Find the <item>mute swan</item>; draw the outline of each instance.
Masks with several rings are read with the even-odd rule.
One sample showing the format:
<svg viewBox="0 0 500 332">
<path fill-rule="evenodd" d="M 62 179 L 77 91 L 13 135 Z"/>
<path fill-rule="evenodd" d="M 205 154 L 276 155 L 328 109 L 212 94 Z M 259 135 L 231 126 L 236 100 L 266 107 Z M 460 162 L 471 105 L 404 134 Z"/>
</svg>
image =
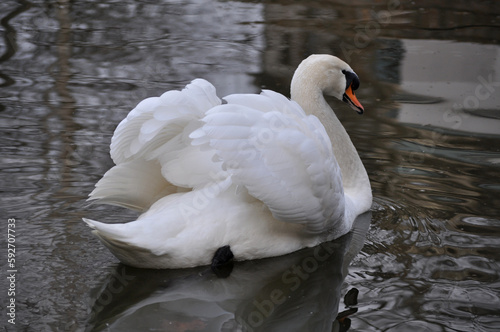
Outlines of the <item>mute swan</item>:
<svg viewBox="0 0 500 332">
<path fill-rule="evenodd" d="M 276 92 L 265 90 L 260 94 L 238 94 L 226 96 L 224 103 L 217 97 L 213 85 L 202 79 L 195 79 L 181 91 L 168 91 L 160 97 L 148 98 L 139 103 L 118 126 L 112 138 L 110 154 L 115 164 L 96 185 L 89 199 L 143 211 L 137 220 L 128 223 L 110 224 L 84 219 L 104 245 L 124 264 L 144 268 L 179 268 L 207 265 L 231 259 L 247 260 L 281 255 L 337 238 L 350 231 L 355 217 L 371 208 L 372 194 L 367 173 L 347 133 L 322 95 L 330 95 L 347 103 L 361 115 L 363 108 L 353 93 L 359 87 L 359 79 L 347 63 L 331 55 L 311 55 L 298 66 L 291 81 L 291 100 Z"/>
</svg>

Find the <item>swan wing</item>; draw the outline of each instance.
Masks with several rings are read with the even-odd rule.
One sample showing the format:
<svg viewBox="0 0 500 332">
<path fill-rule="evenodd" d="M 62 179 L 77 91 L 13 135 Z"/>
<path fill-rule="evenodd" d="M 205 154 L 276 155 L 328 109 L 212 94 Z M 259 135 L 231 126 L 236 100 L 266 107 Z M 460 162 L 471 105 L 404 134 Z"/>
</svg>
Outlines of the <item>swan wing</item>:
<svg viewBox="0 0 500 332">
<path fill-rule="evenodd" d="M 194 120 L 201 119 L 207 110 L 222 103 L 216 94 L 215 87 L 207 81 L 202 79 L 195 79 L 181 91 L 173 90 L 166 92 L 159 97 L 151 97 L 140 102 L 117 127 L 112 138 L 110 154 L 116 165 L 134 159 L 144 159 L 149 160 L 158 157 L 158 149 L 173 138 L 180 134 Z"/>
<path fill-rule="evenodd" d="M 250 194 L 265 203 L 275 218 L 281 221 L 304 224 L 309 233 L 319 233 L 332 226 L 343 218 L 345 204 L 340 169 L 334 156 L 329 138 L 323 126 L 315 116 L 305 114 L 299 105 L 280 94 L 270 91 L 264 91 L 259 95 L 234 95 L 223 98 L 229 103 L 212 108 L 203 119 L 204 125 L 190 134 L 194 145 L 210 146 L 223 163 L 222 167 L 230 173 L 234 182 L 245 186 Z"/>
<path fill-rule="evenodd" d="M 161 166 L 156 160 L 147 161 L 138 159 L 124 162 L 117 165 L 108 170 L 96 185 L 94 190 L 89 195 L 92 200 L 98 200 L 102 204 L 116 205 L 139 211 L 145 211 L 156 201 L 160 198 L 166 195 L 177 192 L 178 188 L 167 181 L 161 176 Z"/>
<path fill-rule="evenodd" d="M 178 187 L 189 188 L 200 186 L 212 180 L 207 174 L 217 174 L 221 165 L 212 161 L 213 153 L 191 146 L 189 134 L 203 123 L 200 120 L 208 110 L 221 103 L 212 84 L 202 79 L 195 79 L 181 91 L 169 91 L 158 97 L 148 98 L 139 103 L 117 127 L 111 141 L 111 156 L 116 165 L 106 173 L 96 185 L 95 190 L 89 195 L 91 199 L 98 199 L 102 203 L 113 204 L 144 211 L 162 195 L 176 192 Z"/>
</svg>

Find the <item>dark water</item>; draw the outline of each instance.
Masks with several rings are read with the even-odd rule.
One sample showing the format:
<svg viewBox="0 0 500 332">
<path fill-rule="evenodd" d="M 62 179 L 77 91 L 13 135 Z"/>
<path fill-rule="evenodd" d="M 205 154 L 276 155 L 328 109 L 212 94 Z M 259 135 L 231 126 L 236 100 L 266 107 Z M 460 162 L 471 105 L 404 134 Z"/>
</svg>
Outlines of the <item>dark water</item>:
<svg viewBox="0 0 500 332">
<path fill-rule="evenodd" d="M 459 2 L 353 1 L 237 2 L 219 1 L 16 1 L 1 1 L 0 90 L 2 248 L 1 317 L 6 331 L 338 331 L 378 331 L 500 331 L 500 26 L 500 2 Z M 208 78 L 217 88 L 220 96 L 235 92 L 257 92 L 264 87 L 288 94 L 290 78 L 296 65 L 310 53 L 330 53 L 345 59 L 362 79 L 358 97 L 367 110 L 363 117 L 332 101 L 368 169 L 375 197 L 372 211 L 358 220 L 355 232 L 335 242 L 279 258 L 236 264 L 227 278 L 218 277 L 205 267 L 175 271 L 148 271 L 123 267 L 91 234 L 80 218 L 114 221 L 132 220 L 134 214 L 106 206 L 89 206 L 85 201 L 94 184 L 112 164 L 108 154 L 110 139 L 116 125 L 140 99 L 180 88 L 196 77 Z M 15 222 L 15 267 L 7 266 L 8 225 Z M 15 326 L 7 322 L 11 297 L 15 299 Z M 7 295 L 12 280 L 5 277 L 15 268 L 15 296 Z M 356 301 L 344 295 L 353 288 L 360 290 Z"/>
</svg>

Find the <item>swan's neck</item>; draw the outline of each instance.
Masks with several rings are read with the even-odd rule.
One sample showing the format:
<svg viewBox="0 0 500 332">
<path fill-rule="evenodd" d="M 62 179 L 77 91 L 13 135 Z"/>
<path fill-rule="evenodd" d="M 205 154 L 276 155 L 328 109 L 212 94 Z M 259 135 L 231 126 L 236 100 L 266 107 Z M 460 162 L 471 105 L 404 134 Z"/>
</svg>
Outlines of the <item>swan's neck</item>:
<svg viewBox="0 0 500 332">
<path fill-rule="evenodd" d="M 302 82 L 298 85 L 296 80 L 292 80 L 291 99 L 297 102 L 304 110 L 308 114 L 315 115 L 322 122 L 331 141 L 334 154 L 341 170 L 344 190 L 345 195 L 353 200 L 353 204 L 360 213 L 370 209 L 372 198 L 371 188 L 368 176 L 360 158 L 350 138 L 345 129 L 331 108 L 326 101 L 320 88 L 313 89 L 311 82 Z M 358 211 L 350 211 L 357 215 Z"/>
</svg>

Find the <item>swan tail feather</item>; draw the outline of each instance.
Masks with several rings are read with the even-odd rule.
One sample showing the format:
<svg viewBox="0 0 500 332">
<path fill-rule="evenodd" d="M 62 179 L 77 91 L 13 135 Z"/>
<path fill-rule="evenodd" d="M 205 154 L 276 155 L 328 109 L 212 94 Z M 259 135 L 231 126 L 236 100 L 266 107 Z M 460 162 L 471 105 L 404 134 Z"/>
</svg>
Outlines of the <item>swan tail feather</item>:
<svg viewBox="0 0 500 332">
<path fill-rule="evenodd" d="M 83 218 L 83 220 L 89 227 L 93 229 L 92 233 L 123 263 L 126 264 L 139 267 L 146 262 L 149 258 L 153 256 L 152 251 L 142 246 L 135 245 L 127 241 L 128 236 L 122 224 L 105 224 L 91 219 Z"/>
<path fill-rule="evenodd" d="M 93 230 L 92 232 L 101 239 L 107 241 L 117 241 L 124 242 L 127 237 L 126 231 L 126 227 L 122 227 L 127 224 L 108 224 L 104 223 L 94 220 L 86 218 L 82 218 L 85 223 Z"/>
</svg>

